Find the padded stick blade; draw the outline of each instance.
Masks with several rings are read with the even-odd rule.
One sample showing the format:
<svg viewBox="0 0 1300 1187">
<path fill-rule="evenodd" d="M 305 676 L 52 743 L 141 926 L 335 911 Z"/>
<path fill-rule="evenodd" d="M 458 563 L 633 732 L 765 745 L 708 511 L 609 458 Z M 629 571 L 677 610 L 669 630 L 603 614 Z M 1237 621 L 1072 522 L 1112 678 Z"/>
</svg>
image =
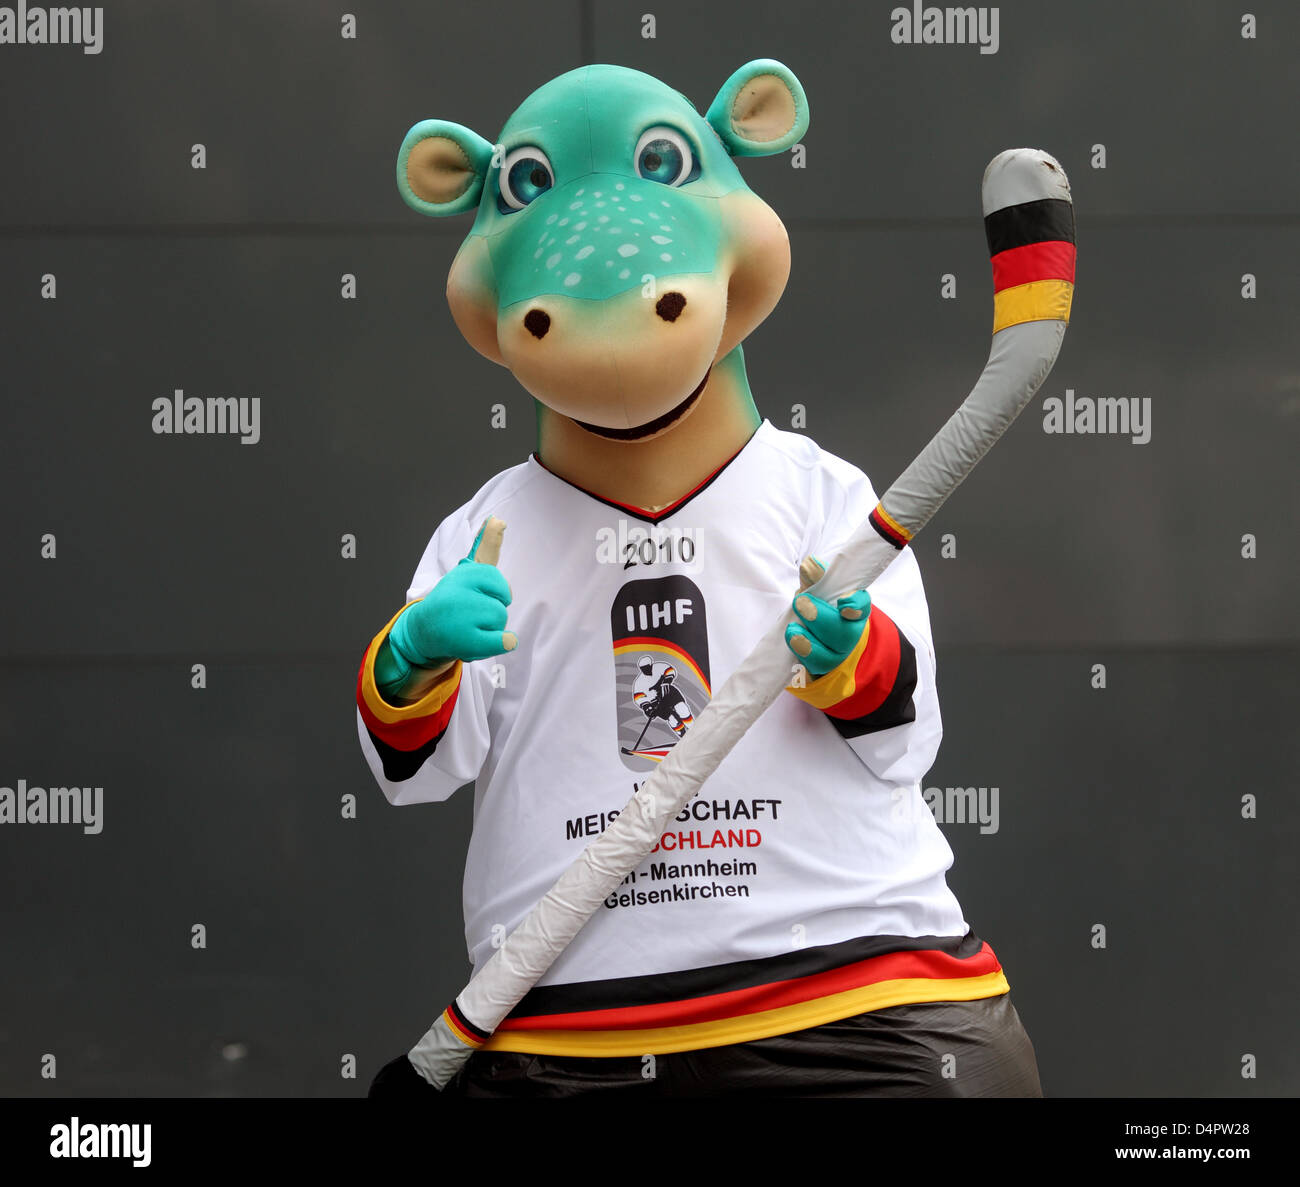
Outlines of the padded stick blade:
<svg viewBox="0 0 1300 1187">
<path fill-rule="evenodd" d="M 884 495 L 872 519 L 875 529 L 898 548 L 909 542 L 1000 437 L 1040 387 L 1055 362 L 1070 315 L 1075 268 L 1075 219 L 1068 178 L 1057 160 L 1042 150 L 1022 148 L 1000 152 L 986 168 L 981 190 L 994 282 L 994 326 L 989 358 L 977 384 L 952 417 Z"/>
</svg>

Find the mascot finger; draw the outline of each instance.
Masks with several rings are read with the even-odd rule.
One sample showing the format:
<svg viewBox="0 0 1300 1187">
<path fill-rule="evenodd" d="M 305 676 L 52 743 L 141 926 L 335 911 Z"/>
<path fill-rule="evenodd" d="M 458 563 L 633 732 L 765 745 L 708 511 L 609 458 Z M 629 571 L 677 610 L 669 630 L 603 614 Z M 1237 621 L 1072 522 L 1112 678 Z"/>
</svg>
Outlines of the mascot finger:
<svg viewBox="0 0 1300 1187">
<path fill-rule="evenodd" d="M 824 644 L 809 635 L 806 629 L 796 624 L 790 624 L 786 629 L 786 644 L 800 659 L 811 677 L 817 678 L 835 668 L 841 661 L 842 657 L 833 652 Z"/>
<path fill-rule="evenodd" d="M 483 564 L 494 566 L 498 565 L 505 527 L 504 521 L 494 516 L 489 516 L 480 529 L 466 559 Z"/>
<path fill-rule="evenodd" d="M 858 604 L 851 603 L 849 599 L 840 599 L 841 604 L 833 604 L 812 594 L 805 593 L 797 596 L 793 602 L 793 609 L 809 636 L 826 646 L 829 650 L 843 658 L 856 646 L 865 624 L 865 616 Z"/>
</svg>

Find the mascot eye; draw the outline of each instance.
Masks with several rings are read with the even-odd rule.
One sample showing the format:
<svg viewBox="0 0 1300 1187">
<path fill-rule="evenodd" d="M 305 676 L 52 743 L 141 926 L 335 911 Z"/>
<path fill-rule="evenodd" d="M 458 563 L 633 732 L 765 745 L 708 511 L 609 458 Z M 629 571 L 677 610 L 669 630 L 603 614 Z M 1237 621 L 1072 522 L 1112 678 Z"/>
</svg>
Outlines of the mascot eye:
<svg viewBox="0 0 1300 1187">
<path fill-rule="evenodd" d="M 513 150 L 506 156 L 499 173 L 500 208 L 503 213 L 522 209 L 554 185 L 554 173 L 548 158 L 540 149 L 534 146 L 524 146 Z"/>
<path fill-rule="evenodd" d="M 636 169 L 640 177 L 672 186 L 679 186 L 698 177 L 700 170 L 689 142 L 680 132 L 665 126 L 656 126 L 643 133 L 637 143 L 635 154 Z"/>
</svg>

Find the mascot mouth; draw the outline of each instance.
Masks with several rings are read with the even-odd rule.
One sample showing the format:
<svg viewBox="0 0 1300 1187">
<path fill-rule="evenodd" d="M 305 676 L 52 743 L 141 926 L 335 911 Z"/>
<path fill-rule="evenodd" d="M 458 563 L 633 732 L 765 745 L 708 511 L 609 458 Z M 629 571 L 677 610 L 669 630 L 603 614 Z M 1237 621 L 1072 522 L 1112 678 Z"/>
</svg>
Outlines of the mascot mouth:
<svg viewBox="0 0 1300 1187">
<path fill-rule="evenodd" d="M 711 366 L 699 383 L 686 398 L 670 410 L 653 420 L 632 428 L 618 429 L 601 426 L 575 419 L 575 423 L 586 430 L 603 438 L 620 441 L 634 441 L 653 435 L 675 422 L 692 407 L 702 392 L 711 374 Z"/>
</svg>

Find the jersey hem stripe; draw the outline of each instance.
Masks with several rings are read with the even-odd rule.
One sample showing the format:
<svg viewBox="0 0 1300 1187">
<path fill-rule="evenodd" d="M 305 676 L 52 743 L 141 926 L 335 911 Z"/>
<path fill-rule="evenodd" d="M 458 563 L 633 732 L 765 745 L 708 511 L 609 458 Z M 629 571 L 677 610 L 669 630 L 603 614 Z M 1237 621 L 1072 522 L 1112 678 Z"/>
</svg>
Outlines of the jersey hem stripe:
<svg viewBox="0 0 1300 1187">
<path fill-rule="evenodd" d="M 582 1030 L 627 1029 L 708 1022 L 772 1010 L 879 983 L 909 979 L 962 979 L 1000 971 L 1001 966 L 990 946 L 985 942 L 976 955 L 960 959 L 942 951 L 916 950 L 884 954 L 814 974 L 680 1000 L 637 1006 L 534 1017 L 509 1017 L 498 1027 L 502 1030 Z"/>
<path fill-rule="evenodd" d="M 725 993 L 820 974 L 873 958 L 904 952 L 940 953 L 962 962 L 981 956 L 988 945 L 971 930 L 961 936 L 907 936 L 885 935 L 862 936 L 832 944 L 805 947 L 767 957 L 662 973 L 533 987 L 507 1017 L 511 1019 L 617 1009 L 632 1006 L 650 1006 Z M 694 870 L 697 876 L 709 875 L 707 868 Z M 978 973 L 990 971 L 988 966 L 975 968 Z"/>
<path fill-rule="evenodd" d="M 533 1054 L 611 1057 L 662 1054 L 747 1042 L 819 1026 L 870 1011 L 906 1004 L 975 1000 L 1009 993 L 1009 985 L 1001 968 L 995 972 L 968 978 L 942 979 L 927 978 L 895 980 L 857 988 L 794 1005 L 733 1018 L 689 1025 L 632 1030 L 594 1031 L 532 1031 L 498 1030 L 483 1049 Z"/>
</svg>

